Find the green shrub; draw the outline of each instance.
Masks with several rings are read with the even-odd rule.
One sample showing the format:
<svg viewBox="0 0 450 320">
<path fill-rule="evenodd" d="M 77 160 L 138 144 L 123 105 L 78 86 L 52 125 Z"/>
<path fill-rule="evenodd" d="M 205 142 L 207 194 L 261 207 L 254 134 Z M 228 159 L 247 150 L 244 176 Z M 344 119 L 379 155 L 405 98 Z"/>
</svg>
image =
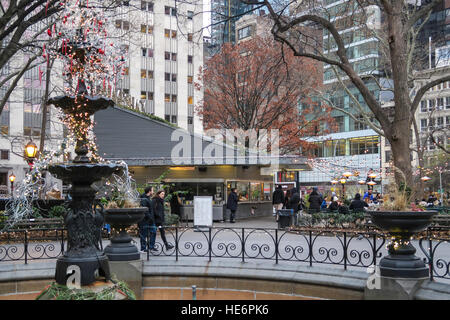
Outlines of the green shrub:
<svg viewBox="0 0 450 320">
<path fill-rule="evenodd" d="M 5 225 L 5 223 L 8 219 L 8 217 L 5 213 L 5 211 L 0 211 L 0 229 L 3 229 Z"/>
<path fill-rule="evenodd" d="M 179 216 L 175 214 L 167 214 L 166 212 L 165 217 L 165 224 L 168 225 L 177 225 L 179 221 Z"/>
<path fill-rule="evenodd" d="M 48 215 L 49 218 L 57 218 L 64 217 L 64 216 L 66 212 L 66 208 L 64 206 L 58 205 L 60 206 L 54 206 L 49 210 Z"/>
</svg>

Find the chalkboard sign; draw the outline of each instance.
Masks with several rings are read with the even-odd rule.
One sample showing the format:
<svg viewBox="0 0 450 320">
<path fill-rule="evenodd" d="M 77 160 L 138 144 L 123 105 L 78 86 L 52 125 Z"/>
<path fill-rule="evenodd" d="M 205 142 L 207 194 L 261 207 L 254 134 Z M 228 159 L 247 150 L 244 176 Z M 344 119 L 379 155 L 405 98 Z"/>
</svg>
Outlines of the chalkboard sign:
<svg viewBox="0 0 450 320">
<path fill-rule="evenodd" d="M 213 204 L 212 206 L 213 196 L 194 196 L 194 226 L 203 227 L 212 227 L 213 221 Z"/>
</svg>

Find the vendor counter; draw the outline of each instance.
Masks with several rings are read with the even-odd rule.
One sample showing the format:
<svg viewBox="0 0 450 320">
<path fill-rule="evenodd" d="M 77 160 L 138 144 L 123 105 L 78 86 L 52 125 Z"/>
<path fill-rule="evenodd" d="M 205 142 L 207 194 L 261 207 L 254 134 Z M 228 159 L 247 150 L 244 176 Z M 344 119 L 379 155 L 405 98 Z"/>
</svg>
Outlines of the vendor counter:
<svg viewBox="0 0 450 320">
<path fill-rule="evenodd" d="M 238 219 L 243 219 L 251 217 L 271 216 L 273 212 L 273 207 L 271 201 L 243 201 L 238 203 L 238 207 L 235 218 Z M 230 212 L 226 208 L 226 204 L 221 205 L 215 204 L 213 206 L 213 221 L 220 221 L 224 220 L 224 214 L 228 221 Z M 189 205 L 182 205 L 180 209 L 182 220 L 186 219 L 193 222 L 194 212 L 194 208 L 193 203 Z"/>
</svg>

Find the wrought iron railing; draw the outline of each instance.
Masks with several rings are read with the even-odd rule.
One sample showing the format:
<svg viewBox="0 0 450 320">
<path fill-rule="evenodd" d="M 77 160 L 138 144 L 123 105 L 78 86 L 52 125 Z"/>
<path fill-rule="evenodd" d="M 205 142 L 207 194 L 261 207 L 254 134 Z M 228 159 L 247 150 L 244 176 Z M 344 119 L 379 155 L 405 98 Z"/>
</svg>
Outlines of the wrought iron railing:
<svg viewBox="0 0 450 320">
<path fill-rule="evenodd" d="M 165 229 L 166 238 L 173 247 L 167 250 L 158 233 L 155 245 L 156 250 L 147 252 L 146 259 L 164 256 L 174 257 L 176 261 L 182 258 L 204 258 L 210 261 L 214 259 L 238 259 L 243 262 L 262 260 L 268 260 L 273 261 L 277 264 L 281 262 L 292 263 L 300 263 L 311 266 L 318 265 L 333 265 L 342 266 L 345 271 L 351 268 L 363 268 L 376 267 L 381 257 L 387 253 L 386 246 L 388 240 L 384 234 L 373 232 L 358 232 L 312 229 L 294 232 L 288 230 L 261 228 L 236 228 L 214 227 L 199 231 L 192 227 L 169 227 Z M 47 228 L 49 229 L 4 231 L 0 235 L 0 262 L 6 262 L 23 261 L 27 264 L 30 260 L 45 259 L 56 259 L 64 254 L 67 231 L 63 228 Z M 430 267 L 430 280 L 437 278 L 450 280 L 450 239 L 447 235 L 450 228 L 444 228 L 435 229 L 429 228 L 425 235 L 413 243 L 417 249 L 417 255 L 421 256 Z M 436 231 L 448 231 L 444 236 L 436 236 Z"/>
</svg>

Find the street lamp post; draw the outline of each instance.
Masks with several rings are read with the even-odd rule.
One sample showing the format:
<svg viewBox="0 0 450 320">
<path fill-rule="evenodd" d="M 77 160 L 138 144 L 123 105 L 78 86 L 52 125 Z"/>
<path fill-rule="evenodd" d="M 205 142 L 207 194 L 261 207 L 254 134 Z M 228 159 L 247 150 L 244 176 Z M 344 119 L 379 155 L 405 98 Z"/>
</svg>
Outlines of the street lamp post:
<svg viewBox="0 0 450 320">
<path fill-rule="evenodd" d="M 13 197 L 14 187 L 14 182 L 16 178 L 14 174 L 13 173 L 9 176 L 9 180 L 11 184 L 11 197 Z"/>
<path fill-rule="evenodd" d="M 372 173 L 368 174 L 368 178 L 371 180 L 367 182 L 368 186 L 368 190 L 372 190 L 373 192 L 373 186 L 377 184 L 374 181 L 374 180 L 377 176 L 374 172 L 370 172 Z"/>
<path fill-rule="evenodd" d="M 31 139 L 25 147 L 25 152 L 24 150 L 26 160 L 27 160 L 29 166 L 31 171 L 33 167 L 34 161 L 36 157 L 38 149 L 35 143 L 34 143 Z"/>
<path fill-rule="evenodd" d="M 345 197 L 345 184 L 347 180 L 345 178 L 341 178 L 343 179 L 340 179 L 340 184 L 341 182 L 343 193 L 342 198 L 344 201 Z"/>
</svg>

